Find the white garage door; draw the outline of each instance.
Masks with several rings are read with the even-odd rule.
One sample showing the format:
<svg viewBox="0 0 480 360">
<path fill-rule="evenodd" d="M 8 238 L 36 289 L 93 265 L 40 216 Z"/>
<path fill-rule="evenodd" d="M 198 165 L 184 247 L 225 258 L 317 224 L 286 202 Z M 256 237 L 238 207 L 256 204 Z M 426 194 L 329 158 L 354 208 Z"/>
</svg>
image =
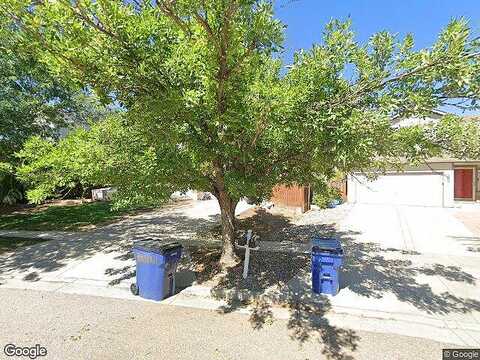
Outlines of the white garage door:
<svg viewBox="0 0 480 360">
<path fill-rule="evenodd" d="M 412 173 L 406 174 L 394 174 L 381 176 L 376 181 L 369 181 L 360 176 L 356 176 L 357 180 L 353 179 L 353 183 L 355 194 L 354 202 L 369 204 L 386 204 L 407 205 L 430 206 L 443 206 L 443 194 L 442 175 L 436 174 Z"/>
</svg>

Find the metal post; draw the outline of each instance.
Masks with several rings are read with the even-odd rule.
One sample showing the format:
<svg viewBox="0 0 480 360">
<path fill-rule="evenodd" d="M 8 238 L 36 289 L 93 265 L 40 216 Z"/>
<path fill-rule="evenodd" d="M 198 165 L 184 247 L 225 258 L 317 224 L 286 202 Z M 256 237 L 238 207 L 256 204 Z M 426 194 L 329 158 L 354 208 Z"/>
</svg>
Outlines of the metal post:
<svg viewBox="0 0 480 360">
<path fill-rule="evenodd" d="M 249 264 L 250 252 L 250 240 L 252 236 L 252 230 L 248 230 L 247 232 L 246 239 L 245 256 L 243 274 L 243 279 L 246 279 L 248 275 Z"/>
</svg>

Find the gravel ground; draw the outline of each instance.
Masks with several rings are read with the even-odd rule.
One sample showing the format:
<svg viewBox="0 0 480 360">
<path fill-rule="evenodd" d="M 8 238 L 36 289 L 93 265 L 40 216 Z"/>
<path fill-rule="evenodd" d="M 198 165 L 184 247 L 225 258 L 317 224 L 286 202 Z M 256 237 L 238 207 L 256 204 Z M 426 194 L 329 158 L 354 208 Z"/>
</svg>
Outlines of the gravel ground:
<svg viewBox="0 0 480 360">
<path fill-rule="evenodd" d="M 260 236 L 261 241 L 277 241 L 275 242 L 290 241 L 300 243 L 307 243 L 311 241 L 312 237 L 319 235 L 327 236 L 332 235 L 336 230 L 336 224 L 344 218 L 351 209 L 351 205 L 347 204 L 343 204 L 335 208 L 331 209 L 312 210 L 300 215 L 296 215 L 280 209 L 273 208 L 270 210 L 259 208 L 251 209 L 239 216 L 240 224 L 239 228 L 244 231 L 247 229 L 253 229 L 255 233 Z"/>
<path fill-rule="evenodd" d="M 331 209 L 327 209 L 313 210 L 307 212 L 300 217 L 294 223 L 298 225 L 321 224 L 335 224 L 339 222 L 346 217 L 352 208 L 352 204 L 345 203 Z"/>
<path fill-rule="evenodd" d="M 441 349 L 452 346 L 428 340 L 402 336 L 341 329 L 326 323 L 315 324 L 305 319 L 280 320 L 274 319 L 260 327 L 256 327 L 251 316 L 237 312 L 225 313 L 144 302 L 23 290 L 0 289 L 0 326 L 0 358 L 10 359 L 2 356 L 5 344 L 12 343 L 18 346 L 32 346 L 39 344 L 47 349 L 47 356 L 38 358 L 47 360 L 92 359 L 137 359 L 206 360 L 219 359 L 223 360 L 272 359 L 278 360 L 349 359 L 419 359 L 426 360 L 441 359 Z M 296 326 L 299 322 L 303 325 L 301 335 Z"/>
<path fill-rule="evenodd" d="M 309 266 L 309 257 L 303 254 L 291 254 L 275 252 L 252 252 L 249 270 L 249 275 L 247 279 L 243 279 L 243 261 L 236 266 L 230 269 L 225 273 L 221 273 L 218 263 L 221 253 L 220 249 L 214 248 L 186 247 L 186 251 L 188 255 L 183 257 L 179 265 L 178 271 L 192 271 L 197 283 L 215 287 L 217 289 L 222 289 L 249 290 L 255 293 L 261 293 L 273 286 L 283 286 L 301 269 Z"/>
<path fill-rule="evenodd" d="M 297 274 L 298 270 L 309 266 L 310 258 L 303 254 L 288 254 L 276 252 L 265 252 L 261 251 L 252 255 L 247 279 L 243 279 L 242 275 L 243 271 L 243 262 L 233 268 L 229 269 L 228 273 L 220 277 L 217 282 L 216 289 L 226 289 L 249 290 L 255 293 L 262 293 L 269 288 L 283 286 Z"/>
<path fill-rule="evenodd" d="M 217 289 L 233 290 L 249 290 L 255 293 L 262 293 L 273 287 L 284 285 L 296 275 L 300 269 L 307 269 L 310 265 L 310 259 L 308 255 L 265 251 L 252 251 L 249 272 L 250 276 L 246 279 L 242 278 L 243 262 L 221 274 L 216 262 L 220 257 L 220 249 L 195 247 L 186 249 L 190 255 L 183 260 L 180 266 L 181 269 L 188 269 L 194 272 L 198 284 L 206 282 Z M 315 236 L 321 235 L 325 236 L 332 235 L 336 230 L 336 224 L 346 216 L 352 206 L 344 204 L 333 209 L 313 210 L 301 215 L 294 215 L 280 209 L 267 210 L 259 207 L 250 209 L 242 213 L 239 217 L 239 234 L 248 229 L 253 229 L 255 234 L 260 236 L 261 241 L 288 241 L 296 243 L 308 243 Z M 210 233 L 220 237 L 217 227 L 212 227 Z"/>
</svg>

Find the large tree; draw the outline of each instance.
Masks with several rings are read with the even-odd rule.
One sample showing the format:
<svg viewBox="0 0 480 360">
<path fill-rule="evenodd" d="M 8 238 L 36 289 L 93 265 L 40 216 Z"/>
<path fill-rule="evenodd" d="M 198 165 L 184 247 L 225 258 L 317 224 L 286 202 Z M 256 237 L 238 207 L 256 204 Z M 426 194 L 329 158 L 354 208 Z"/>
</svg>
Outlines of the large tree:
<svg viewBox="0 0 480 360">
<path fill-rule="evenodd" d="M 34 53 L 27 51 L 19 51 L 19 33 L 12 23 L 3 17 L 0 21 L 0 162 L 15 162 L 15 152 L 21 149 L 25 140 L 32 136 L 39 136 L 47 138 L 56 138 L 62 134 L 61 129 L 82 124 L 87 124 L 87 119 L 99 119 L 105 112 L 96 99 L 77 87 L 72 87 L 70 82 L 65 82 L 49 73 L 48 67 L 37 59 Z"/>
<path fill-rule="evenodd" d="M 23 199 L 24 194 L 22 185 L 17 181 L 15 174 L 18 163 L 15 153 L 20 150 L 27 139 L 32 136 L 37 136 L 54 139 L 65 134 L 67 128 L 86 124 L 88 120 L 97 119 L 104 115 L 106 111 L 98 102 L 96 98 L 85 92 L 79 90 L 78 86 L 72 87 L 70 82 L 63 82 L 58 78 L 50 74 L 46 65 L 38 61 L 35 55 L 26 48 L 19 52 L 19 41 L 21 41 L 21 34 L 9 18 L 4 17 L 0 19 L 0 204 L 5 203 L 10 204 Z"/>
<path fill-rule="evenodd" d="M 116 151 L 124 154 L 123 160 L 108 162 L 116 173 L 113 178 L 125 196 L 124 201 L 146 200 L 160 191 L 191 188 L 212 191 L 220 204 L 224 244 L 221 261 L 225 266 L 234 262 L 235 207 L 241 196 L 257 198 L 268 197 L 273 186 L 278 183 L 310 183 L 328 180 L 338 169 L 347 172 L 375 167 L 386 167 L 400 157 L 416 159 L 438 150 L 432 142 L 436 137 L 418 129 L 396 131 L 390 125 L 390 119 L 395 116 L 422 115 L 448 102 L 475 109 L 480 83 L 478 54 L 479 40 L 471 39 L 468 24 L 462 19 L 452 21 L 430 49 L 416 51 L 411 35 L 401 40 L 386 32 L 375 34 L 367 44 L 358 44 L 348 22 L 332 21 L 325 30 L 322 43 L 296 54 L 293 64 L 285 70 L 278 55 L 282 45 L 284 25 L 273 17 L 273 4 L 267 1 L 245 0 L 156 0 L 152 1 L 82 0 L 31 1 L 27 0 L 3 0 L 0 11 L 21 29 L 25 45 L 52 73 L 76 83 L 88 85 L 104 98 L 121 104 L 127 111 L 126 119 L 116 123 L 122 130 L 109 141 L 107 134 L 103 141 Z"/>
</svg>

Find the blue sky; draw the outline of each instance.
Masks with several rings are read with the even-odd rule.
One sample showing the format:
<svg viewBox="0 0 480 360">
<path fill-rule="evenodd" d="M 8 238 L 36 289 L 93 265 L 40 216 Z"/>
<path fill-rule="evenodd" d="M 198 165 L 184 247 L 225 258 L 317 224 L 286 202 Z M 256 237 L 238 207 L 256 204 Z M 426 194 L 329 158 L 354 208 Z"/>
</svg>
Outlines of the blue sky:
<svg viewBox="0 0 480 360">
<path fill-rule="evenodd" d="M 376 32 L 386 30 L 402 37 L 408 33 L 413 33 L 415 40 L 416 48 L 422 48 L 429 47 L 433 44 L 442 28 L 444 28 L 452 18 L 464 17 L 468 19 L 475 36 L 480 34 L 480 0 L 277 0 L 275 7 L 275 15 L 287 26 L 283 59 L 287 64 L 292 62 L 294 52 L 300 49 L 310 49 L 312 44 L 320 42 L 325 24 L 332 19 L 345 19 L 350 18 L 354 29 L 360 42 L 368 41 L 369 37 Z M 448 112 L 461 113 L 458 109 L 451 107 L 444 107 L 440 109 Z"/>
<path fill-rule="evenodd" d="M 287 25 L 284 58 L 287 63 L 291 62 L 294 51 L 302 48 L 307 49 L 313 44 L 321 40 L 322 31 L 326 23 L 332 18 L 341 19 L 352 18 L 353 28 L 358 36 L 358 40 L 362 42 L 367 41 L 372 34 L 379 31 L 386 30 L 402 36 L 410 32 L 414 34 L 417 47 L 429 47 L 435 40 L 441 29 L 454 17 L 466 17 L 477 34 L 480 33 L 480 0 L 277 0 L 275 7 L 275 15 Z"/>
</svg>

